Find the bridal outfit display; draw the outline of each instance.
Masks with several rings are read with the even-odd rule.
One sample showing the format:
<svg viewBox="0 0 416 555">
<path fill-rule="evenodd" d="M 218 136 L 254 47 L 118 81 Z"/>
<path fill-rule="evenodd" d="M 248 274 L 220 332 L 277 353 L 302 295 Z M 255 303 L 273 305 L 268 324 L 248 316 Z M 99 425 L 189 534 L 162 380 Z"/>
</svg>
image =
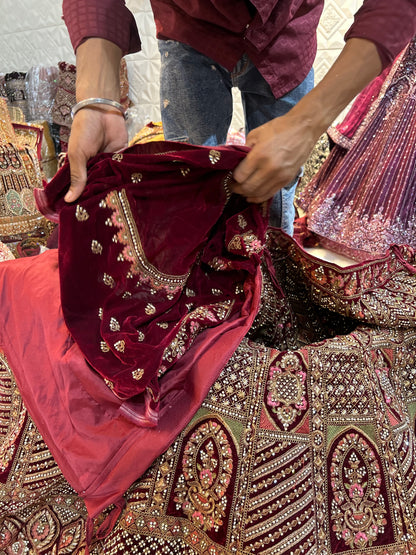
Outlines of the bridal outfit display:
<svg viewBox="0 0 416 555">
<path fill-rule="evenodd" d="M 416 248 L 416 40 L 415 38 L 396 60 L 389 72 L 385 72 L 360 94 L 342 124 L 329 130 L 329 135 L 336 144 L 317 174 L 301 192 L 298 204 L 307 214 L 307 228 L 318 237 L 321 245 L 359 261 L 382 255 L 393 244 L 406 244 Z"/>
<path fill-rule="evenodd" d="M 343 268 L 308 255 L 302 244 L 279 230 L 267 228 L 267 206 L 250 205 L 228 190 L 233 169 L 248 151 L 243 147 L 197 147 L 180 143 L 156 142 L 135 146 L 117 154 L 100 154 L 90 162 L 87 188 L 73 206 L 62 201 L 70 181 L 66 165 L 36 198 L 41 212 L 60 223 L 59 248 L 34 257 L 0 263 L 0 391 L 2 407 L 0 434 L 0 550 L 5 553 L 83 553 L 88 539 L 90 554 L 211 554 L 368 553 L 380 555 L 416 553 L 416 469 L 415 460 L 416 388 L 416 251 L 407 245 L 393 246 L 379 258 Z"/>
</svg>

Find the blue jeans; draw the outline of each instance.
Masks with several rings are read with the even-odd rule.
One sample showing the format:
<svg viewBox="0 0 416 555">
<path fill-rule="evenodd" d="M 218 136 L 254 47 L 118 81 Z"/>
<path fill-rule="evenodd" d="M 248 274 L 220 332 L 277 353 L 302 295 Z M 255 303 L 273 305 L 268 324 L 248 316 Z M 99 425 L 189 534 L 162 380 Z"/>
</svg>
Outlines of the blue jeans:
<svg viewBox="0 0 416 555">
<path fill-rule="evenodd" d="M 201 145 L 216 145 L 225 143 L 233 115 L 232 94 L 232 86 L 240 89 L 245 119 L 245 130 L 247 134 L 253 129 L 275 118 L 286 114 L 313 86 L 313 69 L 301 84 L 280 99 L 275 98 L 268 84 L 247 56 L 244 54 L 231 72 L 212 60 L 189 46 L 173 40 L 159 40 L 159 49 L 161 56 L 161 72 L 160 95 L 162 122 L 166 140 L 183 141 Z M 283 228 L 287 233 L 292 234 L 295 211 L 293 202 L 298 178 L 275 195 L 272 201 L 270 215 L 270 225 Z"/>
</svg>

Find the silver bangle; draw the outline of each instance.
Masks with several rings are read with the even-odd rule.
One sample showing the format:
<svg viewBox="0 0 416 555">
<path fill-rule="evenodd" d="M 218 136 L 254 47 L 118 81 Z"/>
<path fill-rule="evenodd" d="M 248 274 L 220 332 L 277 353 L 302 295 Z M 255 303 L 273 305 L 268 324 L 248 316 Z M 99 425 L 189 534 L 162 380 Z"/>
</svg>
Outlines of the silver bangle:
<svg viewBox="0 0 416 555">
<path fill-rule="evenodd" d="M 71 110 L 71 114 L 72 120 L 77 112 L 82 109 L 91 105 L 99 104 L 103 104 L 111 106 L 116 109 L 120 111 L 126 120 L 126 114 L 122 104 L 116 101 L 104 98 L 94 97 L 82 100 L 74 105 Z"/>
</svg>

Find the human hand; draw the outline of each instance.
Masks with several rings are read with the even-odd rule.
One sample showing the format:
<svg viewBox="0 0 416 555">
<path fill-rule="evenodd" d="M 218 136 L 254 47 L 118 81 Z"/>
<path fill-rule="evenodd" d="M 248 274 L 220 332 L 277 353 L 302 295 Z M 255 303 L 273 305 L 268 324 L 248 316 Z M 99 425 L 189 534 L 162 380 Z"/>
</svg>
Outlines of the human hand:
<svg viewBox="0 0 416 555">
<path fill-rule="evenodd" d="M 119 111 L 103 107 L 89 106 L 76 113 L 73 122 L 68 147 L 68 158 L 70 166 L 71 183 L 68 191 L 65 196 L 65 202 L 73 202 L 80 196 L 85 187 L 87 178 L 87 161 L 100 152 L 115 152 L 127 146 L 127 130 L 123 116 Z"/>
<path fill-rule="evenodd" d="M 316 129 L 305 119 L 289 113 L 284 116 L 275 119 L 253 130 L 247 135 L 246 145 L 252 148 L 247 155 L 237 167 L 234 172 L 233 177 L 236 182 L 233 186 L 233 191 L 244 196 L 249 202 L 260 203 L 272 197 L 275 193 L 295 179 L 320 135 L 320 131 Z"/>
</svg>

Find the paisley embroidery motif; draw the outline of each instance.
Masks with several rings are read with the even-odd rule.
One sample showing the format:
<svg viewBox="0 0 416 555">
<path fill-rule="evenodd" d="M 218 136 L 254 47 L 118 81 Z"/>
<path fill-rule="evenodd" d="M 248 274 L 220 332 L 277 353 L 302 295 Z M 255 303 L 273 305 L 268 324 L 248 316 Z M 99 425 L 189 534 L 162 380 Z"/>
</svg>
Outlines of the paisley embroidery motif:
<svg viewBox="0 0 416 555">
<path fill-rule="evenodd" d="M 211 164 L 215 165 L 220 159 L 221 157 L 221 153 L 217 150 L 213 149 L 209 151 L 209 159 L 211 163 Z"/>
<path fill-rule="evenodd" d="M 177 504 L 177 509 L 181 509 L 184 514 L 198 527 L 205 531 L 218 530 L 223 524 L 223 518 L 225 517 L 228 503 L 227 494 L 231 481 L 233 469 L 233 461 L 231 445 L 223 426 L 219 420 L 212 418 L 199 425 L 189 438 L 185 446 L 182 461 L 182 471 L 175 489 L 175 496 L 174 500 Z"/>
<path fill-rule="evenodd" d="M 349 549 L 362 549 L 370 547 L 377 541 L 384 532 L 387 524 L 386 515 L 387 515 L 386 504 L 381 488 L 383 482 L 382 477 L 381 465 L 376 458 L 376 449 L 362 436 L 354 431 L 345 434 L 338 442 L 331 457 L 330 473 L 330 487 L 333 496 L 331 508 L 332 529 L 338 542 L 342 541 Z"/>
<path fill-rule="evenodd" d="M 89 215 L 85 208 L 84 208 L 79 205 L 78 204 L 76 208 L 75 215 L 76 219 L 80 222 L 86 221 L 89 219 Z"/>
<path fill-rule="evenodd" d="M 10 212 L 15 215 L 21 215 L 23 212 L 23 203 L 18 192 L 12 189 L 6 193 L 5 197 L 7 204 L 7 206 Z"/>
<path fill-rule="evenodd" d="M 101 244 L 97 241 L 96 240 L 92 240 L 91 247 L 91 251 L 95 254 L 102 254 L 103 250 L 103 248 Z"/>
</svg>

